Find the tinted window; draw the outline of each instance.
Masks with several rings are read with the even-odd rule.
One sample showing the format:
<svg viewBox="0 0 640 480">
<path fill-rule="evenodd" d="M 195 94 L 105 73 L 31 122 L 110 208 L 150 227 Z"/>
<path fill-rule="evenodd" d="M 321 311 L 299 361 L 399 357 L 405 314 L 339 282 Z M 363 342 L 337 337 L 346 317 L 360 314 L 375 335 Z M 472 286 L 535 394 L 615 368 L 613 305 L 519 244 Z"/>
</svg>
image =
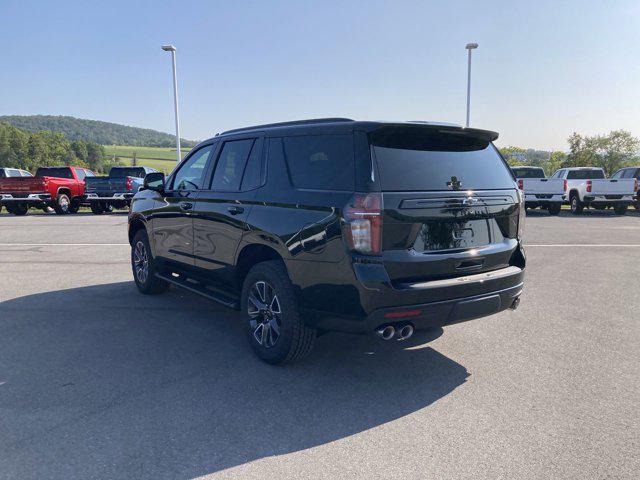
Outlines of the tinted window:
<svg viewBox="0 0 640 480">
<path fill-rule="evenodd" d="M 123 178 L 128 176 L 132 177 L 145 178 L 145 169 L 141 167 L 136 167 L 134 168 L 112 168 L 109 173 L 109 177 L 114 178 Z"/>
<path fill-rule="evenodd" d="M 635 178 L 639 175 L 637 175 L 638 170 L 633 168 L 626 170 L 622 178 L 629 179 Z"/>
<path fill-rule="evenodd" d="M 545 178 L 544 170 L 540 168 L 521 168 L 514 167 L 512 170 L 516 178 Z"/>
<path fill-rule="evenodd" d="M 605 178 L 603 170 L 591 170 L 585 169 L 587 170 L 572 170 L 568 172 L 567 179 L 601 179 Z"/>
<path fill-rule="evenodd" d="M 224 144 L 217 163 L 211 186 L 212 190 L 235 191 L 239 189 L 246 163 L 254 143 L 254 139 L 247 139 L 225 142 Z"/>
<path fill-rule="evenodd" d="M 626 171 L 624 170 L 620 170 L 613 174 L 610 178 L 613 179 L 617 179 L 622 178 Z"/>
<path fill-rule="evenodd" d="M 32 177 L 32 174 L 30 172 L 23 170 L 22 169 L 21 174 L 24 177 Z"/>
<path fill-rule="evenodd" d="M 5 178 L 7 177 L 6 170 L 4 169 L 0 169 L 0 178 Z"/>
<path fill-rule="evenodd" d="M 285 156 L 294 186 L 300 188 L 324 190 L 353 190 L 355 185 L 353 135 L 317 135 L 315 136 L 300 136 L 284 138 L 284 144 Z"/>
<path fill-rule="evenodd" d="M 36 177 L 42 177 L 46 176 L 58 178 L 74 179 L 70 168 L 66 167 L 45 167 L 43 168 L 39 168 L 36 172 Z"/>
<path fill-rule="evenodd" d="M 256 140 L 250 154 L 245 170 L 242 181 L 242 190 L 250 190 L 256 188 L 261 185 L 262 169 L 261 153 L 262 151 L 262 140 Z"/>
<path fill-rule="evenodd" d="M 84 170 L 85 172 L 85 176 L 88 177 L 93 177 L 96 175 L 91 171 L 86 169 Z"/>
<path fill-rule="evenodd" d="M 173 190 L 196 190 L 201 189 L 205 170 L 209 156 L 213 147 L 209 145 L 193 153 L 181 166 L 174 176 L 173 181 Z"/>
<path fill-rule="evenodd" d="M 76 168 L 76 175 L 78 179 L 79 180 L 81 181 L 85 179 L 86 173 L 83 169 L 78 168 L 77 170 Z"/>
<path fill-rule="evenodd" d="M 461 189 L 491 189 L 514 188 L 514 183 L 511 173 L 493 145 L 487 140 L 471 136 L 446 132 L 403 128 L 405 129 L 385 129 L 370 135 L 378 165 L 382 190 L 393 191 L 449 190 L 453 181 Z"/>
</svg>

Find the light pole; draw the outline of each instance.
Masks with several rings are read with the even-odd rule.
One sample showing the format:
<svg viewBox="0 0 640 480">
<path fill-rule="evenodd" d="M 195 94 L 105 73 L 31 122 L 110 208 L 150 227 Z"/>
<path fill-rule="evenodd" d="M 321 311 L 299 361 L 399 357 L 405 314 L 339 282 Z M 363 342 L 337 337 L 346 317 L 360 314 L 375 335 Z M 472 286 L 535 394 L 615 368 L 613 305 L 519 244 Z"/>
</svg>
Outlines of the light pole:
<svg viewBox="0 0 640 480">
<path fill-rule="evenodd" d="M 172 60 L 173 79 L 174 95 L 175 122 L 176 138 L 177 164 L 181 161 L 180 135 L 179 128 L 178 98 L 177 76 L 176 69 L 176 48 L 172 45 L 164 45 L 160 48 L 165 51 L 171 52 Z"/>
<path fill-rule="evenodd" d="M 468 43 L 465 48 L 468 50 L 468 68 L 467 91 L 467 104 L 466 123 L 466 127 L 469 127 L 470 121 L 470 99 L 471 77 L 471 60 L 472 50 L 478 48 L 478 43 Z"/>
</svg>

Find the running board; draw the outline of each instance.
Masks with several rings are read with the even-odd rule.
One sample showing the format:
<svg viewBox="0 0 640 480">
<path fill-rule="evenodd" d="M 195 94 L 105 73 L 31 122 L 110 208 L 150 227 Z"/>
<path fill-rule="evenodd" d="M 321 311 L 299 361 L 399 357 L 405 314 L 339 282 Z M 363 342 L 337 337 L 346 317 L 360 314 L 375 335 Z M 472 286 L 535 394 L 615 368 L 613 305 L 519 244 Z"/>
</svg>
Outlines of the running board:
<svg viewBox="0 0 640 480">
<path fill-rule="evenodd" d="M 161 273 L 156 273 L 156 277 L 157 277 L 169 283 L 193 292 L 230 308 L 239 309 L 239 300 L 226 295 L 218 291 L 215 291 L 199 283 L 194 283 L 187 280 L 175 277 L 171 275 L 165 275 Z"/>
</svg>

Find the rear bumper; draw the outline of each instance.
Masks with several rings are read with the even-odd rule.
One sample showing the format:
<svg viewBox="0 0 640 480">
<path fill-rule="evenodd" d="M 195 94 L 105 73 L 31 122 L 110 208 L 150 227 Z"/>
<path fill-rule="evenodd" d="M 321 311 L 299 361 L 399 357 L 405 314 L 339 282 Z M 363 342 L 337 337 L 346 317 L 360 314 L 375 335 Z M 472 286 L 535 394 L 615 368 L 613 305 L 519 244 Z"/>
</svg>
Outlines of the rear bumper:
<svg viewBox="0 0 640 480">
<path fill-rule="evenodd" d="M 525 204 L 530 205 L 535 205 L 560 204 L 563 202 L 563 194 L 525 194 Z"/>
<path fill-rule="evenodd" d="M 395 288 L 388 284 L 383 283 L 376 285 L 370 281 L 371 275 L 366 280 L 366 287 L 358 295 L 364 315 L 349 315 L 316 311 L 304 311 L 310 325 L 320 329 L 353 333 L 370 333 L 385 324 L 412 323 L 416 329 L 449 325 L 494 314 L 512 307 L 523 291 L 524 268 L 512 266 L 495 271 L 458 277 L 450 279 L 418 283 L 401 288 Z M 336 292 L 336 302 L 340 298 L 340 294 Z"/>
<path fill-rule="evenodd" d="M 17 203 L 26 203 L 32 205 L 40 204 L 44 202 L 51 202 L 51 194 L 47 193 L 19 194 L 15 194 L 9 193 L 7 194 L 0 194 L 0 203 L 4 204 Z"/>
<path fill-rule="evenodd" d="M 125 201 L 130 202 L 134 195 L 135 194 L 132 192 L 120 193 L 115 193 L 111 195 L 107 195 L 99 193 L 89 193 L 85 195 L 84 200 L 88 202 L 97 201 L 115 201 L 120 202 Z"/>
</svg>

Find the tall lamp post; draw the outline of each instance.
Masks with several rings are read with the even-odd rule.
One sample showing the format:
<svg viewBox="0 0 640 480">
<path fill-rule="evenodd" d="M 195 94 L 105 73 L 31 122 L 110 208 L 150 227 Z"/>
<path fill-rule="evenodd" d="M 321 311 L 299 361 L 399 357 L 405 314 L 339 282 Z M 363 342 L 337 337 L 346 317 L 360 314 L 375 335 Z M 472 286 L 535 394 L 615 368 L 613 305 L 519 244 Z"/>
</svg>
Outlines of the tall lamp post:
<svg viewBox="0 0 640 480">
<path fill-rule="evenodd" d="M 468 50 L 468 67 L 467 90 L 467 102 L 466 123 L 466 127 L 469 127 L 470 123 L 470 99 L 471 77 L 471 60 L 472 50 L 478 48 L 478 43 L 468 43 L 465 48 Z"/>
<path fill-rule="evenodd" d="M 173 76 L 174 98 L 175 121 L 176 139 L 177 163 L 181 162 L 181 154 L 180 139 L 179 124 L 178 101 L 177 72 L 176 74 L 176 48 L 172 45 L 164 45 L 161 47 L 163 51 L 171 52 Z"/>
</svg>

